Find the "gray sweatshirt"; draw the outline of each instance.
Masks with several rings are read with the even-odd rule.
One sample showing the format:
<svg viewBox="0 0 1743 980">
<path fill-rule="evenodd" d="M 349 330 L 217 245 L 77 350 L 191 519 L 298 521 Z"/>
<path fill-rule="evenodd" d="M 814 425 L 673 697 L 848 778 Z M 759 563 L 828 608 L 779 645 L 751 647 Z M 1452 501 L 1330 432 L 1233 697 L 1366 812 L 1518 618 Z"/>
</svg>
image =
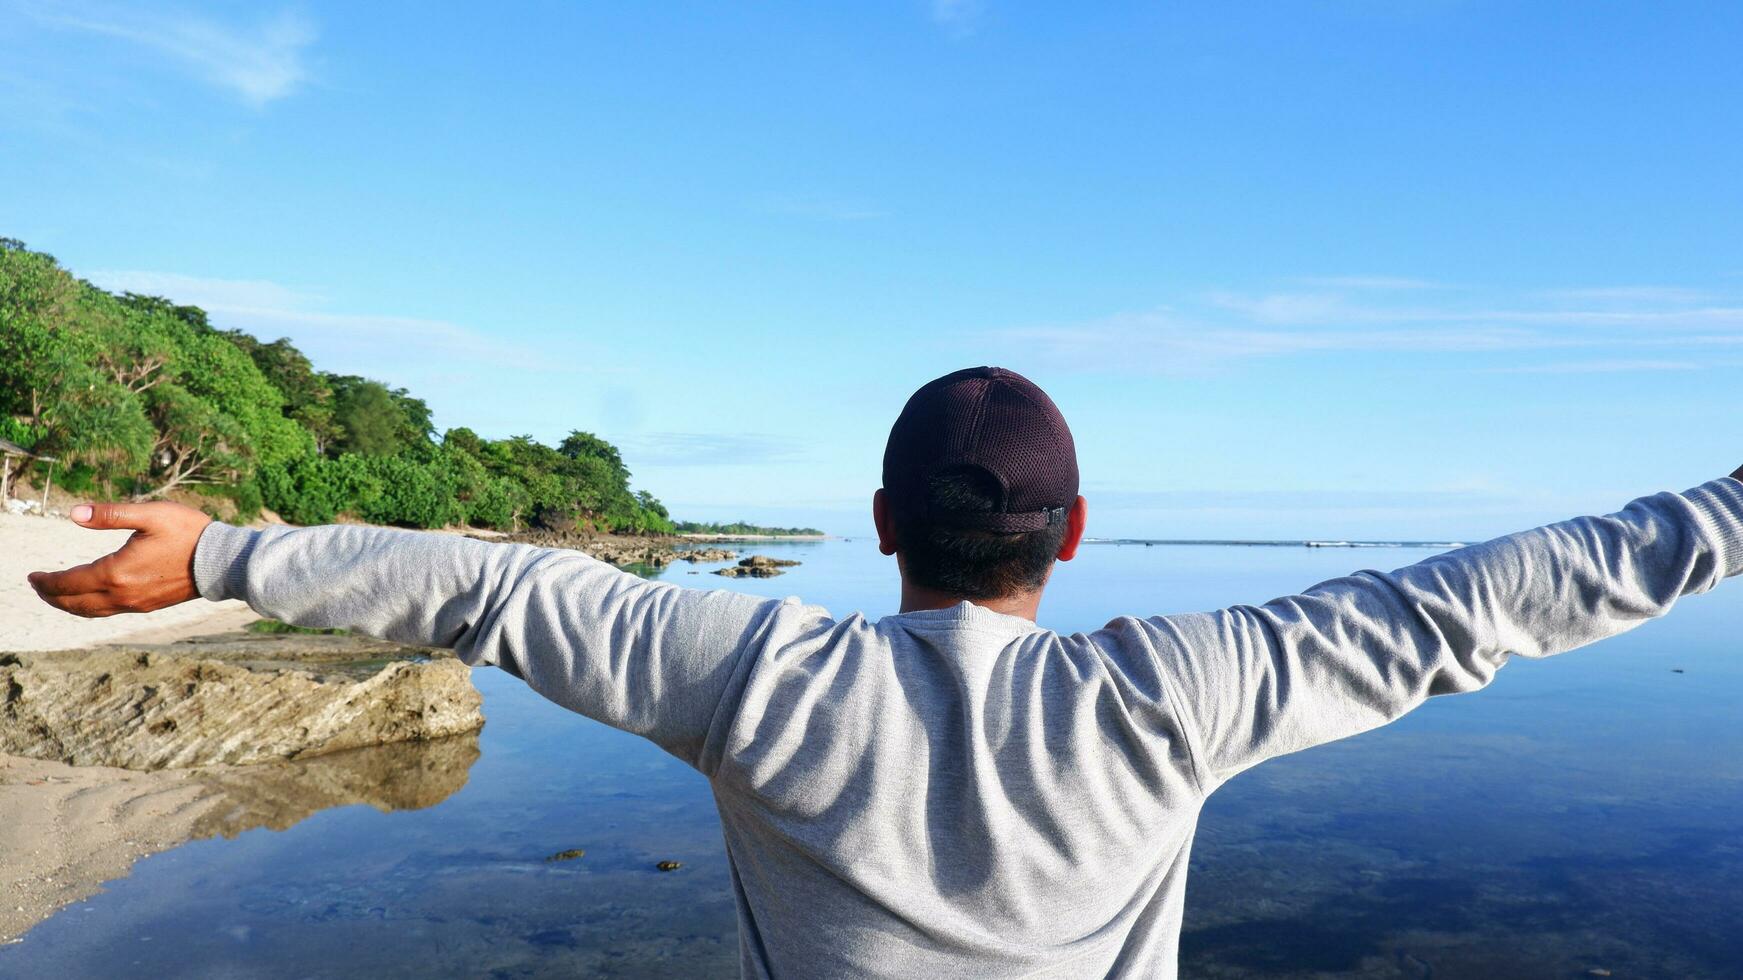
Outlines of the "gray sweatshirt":
<svg viewBox="0 0 1743 980">
<path fill-rule="evenodd" d="M 719 808 L 739 915 L 743 974 L 792 977 L 1174 976 L 1190 847 L 1202 801 L 1228 778 L 1263 760 L 1379 727 L 1435 695 L 1480 689 L 1511 656 L 1545 657 L 1624 631 L 1743 570 L 1743 484 L 1725 477 L 1684 493 L 1642 497 L 1614 515 L 1576 519 L 1449 552 L 1394 572 L 1362 571 L 1268 603 L 1186 615 L 1118 618 L 1098 631 L 1065 636 L 968 603 L 881 618 L 835 617 L 816 606 L 644 581 L 575 552 L 490 544 L 453 536 L 346 526 L 255 531 L 211 524 L 194 557 L 199 590 L 208 599 L 244 598 L 257 612 L 302 626 L 349 628 L 406 642 L 453 647 L 467 663 L 503 667 L 561 706 L 650 739 L 709 778 Z"/>
</svg>

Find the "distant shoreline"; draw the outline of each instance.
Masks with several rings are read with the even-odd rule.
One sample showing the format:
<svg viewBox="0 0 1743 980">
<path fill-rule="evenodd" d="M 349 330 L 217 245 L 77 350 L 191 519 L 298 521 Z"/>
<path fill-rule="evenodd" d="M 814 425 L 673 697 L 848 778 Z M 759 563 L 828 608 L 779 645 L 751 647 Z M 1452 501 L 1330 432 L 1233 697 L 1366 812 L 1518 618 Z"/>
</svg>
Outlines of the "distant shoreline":
<svg viewBox="0 0 1743 980">
<path fill-rule="evenodd" d="M 1308 539 L 1284 540 L 1199 539 L 1176 539 L 1086 538 L 1084 544 L 1128 545 L 1276 547 L 1335 548 L 1401 548 L 1450 549 L 1466 547 L 1466 543 L 1454 541 L 1359 541 Z"/>
<path fill-rule="evenodd" d="M 681 533 L 675 536 L 681 540 L 695 542 L 726 542 L 773 541 L 818 541 L 827 540 L 833 536 L 827 534 L 807 535 L 736 534 Z"/>
</svg>

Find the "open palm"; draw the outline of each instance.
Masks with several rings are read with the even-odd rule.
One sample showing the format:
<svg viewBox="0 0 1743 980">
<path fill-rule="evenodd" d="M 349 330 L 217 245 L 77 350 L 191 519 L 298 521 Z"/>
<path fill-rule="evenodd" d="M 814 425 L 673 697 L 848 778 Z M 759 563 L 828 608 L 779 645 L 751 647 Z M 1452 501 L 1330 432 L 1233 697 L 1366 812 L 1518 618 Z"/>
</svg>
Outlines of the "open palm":
<svg viewBox="0 0 1743 980">
<path fill-rule="evenodd" d="M 91 529 L 131 529 L 135 532 L 120 549 L 95 561 L 61 571 L 30 573 L 29 582 L 44 602 L 75 615 L 95 618 L 124 613 L 150 612 L 199 597 L 192 571 L 193 555 L 201 534 L 212 519 L 198 510 L 168 501 L 131 504 L 97 504 L 76 506 L 71 514 L 76 523 Z"/>
</svg>

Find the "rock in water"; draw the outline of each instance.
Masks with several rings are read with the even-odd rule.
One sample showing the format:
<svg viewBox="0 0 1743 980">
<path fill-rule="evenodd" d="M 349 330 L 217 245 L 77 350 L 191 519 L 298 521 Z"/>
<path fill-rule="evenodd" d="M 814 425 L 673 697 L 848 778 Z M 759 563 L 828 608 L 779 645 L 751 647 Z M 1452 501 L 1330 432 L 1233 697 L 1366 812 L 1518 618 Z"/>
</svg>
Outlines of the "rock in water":
<svg viewBox="0 0 1743 980">
<path fill-rule="evenodd" d="M 746 577 L 769 578 L 784 574 L 781 569 L 764 565 L 747 566 L 743 564 L 714 570 L 713 574 L 731 578 Z"/>
<path fill-rule="evenodd" d="M 750 568 L 774 568 L 798 566 L 802 563 L 798 560 L 786 559 L 779 559 L 764 555 L 752 555 L 739 561 L 740 566 Z"/>
<path fill-rule="evenodd" d="M 476 732 L 482 726 L 481 697 L 471 682 L 468 668 L 448 654 L 351 637 L 258 637 L 210 645 L 194 644 L 0 655 L 0 752 L 81 765 L 102 765 L 141 770 L 297 759 L 348 749 Z"/>
<path fill-rule="evenodd" d="M 736 556 L 736 552 L 730 550 L 717 548 L 691 548 L 675 552 L 675 559 L 693 563 L 733 560 Z"/>
</svg>

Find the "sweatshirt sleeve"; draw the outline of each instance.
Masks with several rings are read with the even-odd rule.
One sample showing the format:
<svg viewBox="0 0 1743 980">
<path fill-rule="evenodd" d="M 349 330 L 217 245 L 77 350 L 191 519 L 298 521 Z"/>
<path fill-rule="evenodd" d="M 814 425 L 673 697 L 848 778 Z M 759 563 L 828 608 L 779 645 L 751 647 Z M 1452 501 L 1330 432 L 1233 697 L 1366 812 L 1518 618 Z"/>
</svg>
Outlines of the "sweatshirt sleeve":
<svg viewBox="0 0 1743 980">
<path fill-rule="evenodd" d="M 401 642 L 455 649 L 466 664 L 499 666 L 560 705 L 616 727 L 644 736 L 696 767 L 711 773 L 756 649 L 825 622 L 822 609 L 728 592 L 687 589 L 639 578 L 577 552 L 484 542 L 453 535 L 353 526 L 250 530 L 214 523 L 203 533 L 193 561 L 197 586 L 207 599 L 240 598 L 262 615 L 307 627 L 340 627 Z"/>
<path fill-rule="evenodd" d="M 1511 656 L 1545 657 L 1607 638 L 1667 612 L 1680 596 L 1706 591 L 1743 568 L 1743 483 L 1724 477 L 1682 494 L 1664 493 L 1642 498 L 1609 516 L 1578 518 L 1445 553 L 1393 572 L 1362 571 L 1265 604 L 1110 624 L 1111 642 L 1141 644 L 1157 658 L 1176 712 L 1183 717 L 1201 789 L 1206 793 L 1241 770 L 1273 757 L 1370 730 L 1399 717 L 1431 696 L 1479 690 Z"/>
</svg>

